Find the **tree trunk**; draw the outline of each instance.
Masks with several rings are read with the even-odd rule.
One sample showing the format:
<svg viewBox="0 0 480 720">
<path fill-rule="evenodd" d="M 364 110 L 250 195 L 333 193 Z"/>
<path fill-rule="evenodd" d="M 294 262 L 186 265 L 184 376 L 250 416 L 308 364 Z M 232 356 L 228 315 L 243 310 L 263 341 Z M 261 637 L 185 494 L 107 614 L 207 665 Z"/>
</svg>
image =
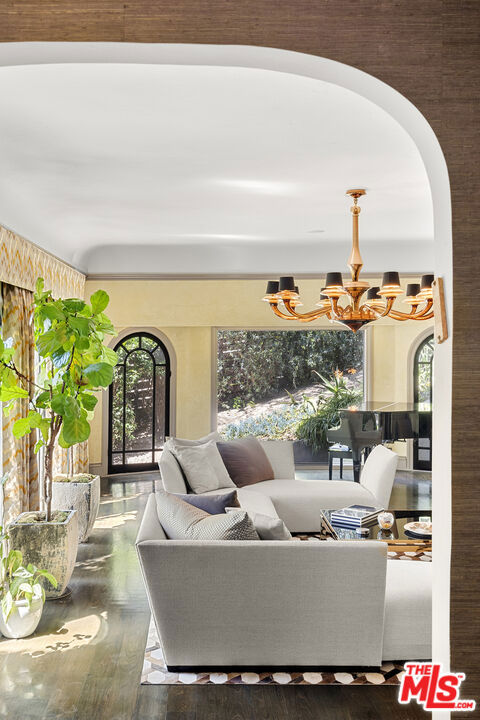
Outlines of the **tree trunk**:
<svg viewBox="0 0 480 720">
<path fill-rule="evenodd" d="M 54 441 L 50 440 L 46 447 L 45 452 L 44 471 L 45 469 L 44 486 L 44 500 L 46 516 L 46 520 L 48 523 L 51 519 L 52 486 Z"/>
</svg>

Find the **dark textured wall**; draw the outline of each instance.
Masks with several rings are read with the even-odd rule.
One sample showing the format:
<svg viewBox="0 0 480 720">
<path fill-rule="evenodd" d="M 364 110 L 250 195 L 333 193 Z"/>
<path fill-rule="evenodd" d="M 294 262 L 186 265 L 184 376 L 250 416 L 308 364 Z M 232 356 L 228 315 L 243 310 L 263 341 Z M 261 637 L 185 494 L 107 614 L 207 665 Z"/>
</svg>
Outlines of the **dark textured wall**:
<svg viewBox="0 0 480 720">
<path fill-rule="evenodd" d="M 452 188 L 454 253 L 453 418 L 453 526 L 451 635 L 453 668 L 467 672 L 463 696 L 480 695 L 479 635 L 480 631 L 479 595 L 480 589 L 480 411 L 480 330 L 474 319 L 470 282 L 477 290 L 480 276 L 479 227 L 479 60 L 480 0 L 185 0 L 36 0 L 1 0 L 0 5 L 0 41 L 55 40 L 241 44 L 267 46 L 310 53 L 355 66 L 387 82 L 414 103 L 429 121 L 438 137 L 447 160 Z"/>
</svg>

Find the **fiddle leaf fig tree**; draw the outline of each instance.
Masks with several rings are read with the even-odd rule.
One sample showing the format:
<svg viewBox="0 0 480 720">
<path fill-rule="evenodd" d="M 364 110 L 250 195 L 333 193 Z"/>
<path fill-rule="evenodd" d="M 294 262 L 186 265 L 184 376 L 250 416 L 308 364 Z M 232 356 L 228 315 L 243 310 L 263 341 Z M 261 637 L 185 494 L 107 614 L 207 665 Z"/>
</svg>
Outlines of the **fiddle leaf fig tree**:
<svg viewBox="0 0 480 720">
<path fill-rule="evenodd" d="M 54 299 L 51 292 L 44 289 L 44 282 L 41 277 L 37 280 L 34 298 L 34 325 L 35 345 L 40 360 L 36 377 L 26 377 L 15 365 L 12 341 L 0 339 L 0 400 L 5 403 L 4 412 L 9 413 L 16 399 L 28 397 L 30 406 L 28 415 L 17 420 L 12 427 L 15 437 L 21 437 L 38 429 L 38 438 L 35 448 L 36 453 L 44 447 L 44 480 L 43 495 L 47 522 L 51 519 L 53 455 L 57 442 L 63 449 L 86 441 L 90 434 L 90 424 L 97 401 L 95 392 L 109 386 L 113 379 L 113 369 L 117 361 L 117 354 L 102 343 L 106 335 L 116 335 L 114 327 L 104 312 L 109 302 L 109 295 L 104 290 L 97 290 L 90 298 L 90 304 L 78 298 Z"/>
</svg>

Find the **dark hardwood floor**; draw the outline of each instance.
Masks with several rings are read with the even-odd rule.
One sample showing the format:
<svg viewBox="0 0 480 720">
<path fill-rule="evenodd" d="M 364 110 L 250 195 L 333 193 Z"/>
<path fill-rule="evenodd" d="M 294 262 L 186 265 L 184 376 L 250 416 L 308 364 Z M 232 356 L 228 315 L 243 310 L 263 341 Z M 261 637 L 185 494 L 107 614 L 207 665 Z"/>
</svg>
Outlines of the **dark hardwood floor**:
<svg viewBox="0 0 480 720">
<path fill-rule="evenodd" d="M 396 687 L 284 687 L 140 686 L 139 682 L 149 618 L 149 611 L 134 545 L 137 528 L 155 475 L 143 474 L 104 479 L 99 519 L 89 542 L 80 546 L 75 572 L 70 583 L 71 595 L 67 599 L 47 602 L 37 634 L 24 640 L 0 639 L 0 717 L 18 720 L 121 720 L 133 718 L 141 720 L 318 720 L 366 720 L 393 717 L 397 720 L 412 720 L 427 715 L 415 705 L 403 707 L 396 702 Z M 406 496 L 414 509 L 428 491 L 419 489 L 421 482 L 429 486 L 428 479 L 407 477 L 399 473 L 394 491 L 402 505 Z"/>
</svg>

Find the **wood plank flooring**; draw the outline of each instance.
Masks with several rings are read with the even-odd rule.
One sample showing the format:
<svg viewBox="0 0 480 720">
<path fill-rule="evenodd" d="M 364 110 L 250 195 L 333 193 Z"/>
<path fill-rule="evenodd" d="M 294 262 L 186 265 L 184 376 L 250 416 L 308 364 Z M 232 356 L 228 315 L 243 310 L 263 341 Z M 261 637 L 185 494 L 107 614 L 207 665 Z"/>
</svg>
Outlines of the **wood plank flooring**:
<svg viewBox="0 0 480 720">
<path fill-rule="evenodd" d="M 0 639 L 0 718 L 31 720 L 151 720 L 319 720 L 374 720 L 389 716 L 402 720 L 413 720 L 426 714 L 414 705 L 404 708 L 396 702 L 396 687 L 244 687 L 197 687 L 140 686 L 139 682 L 149 618 L 149 611 L 134 546 L 134 540 L 147 497 L 152 488 L 152 475 L 129 476 L 130 482 L 104 480 L 104 489 L 109 493 L 102 496 L 100 514 L 91 541 L 80 546 L 76 568 L 70 584 L 72 592 L 68 599 L 48 602 L 37 633 L 31 638 L 15 641 Z M 406 487 L 414 508 L 419 484 L 416 480 L 399 478 L 396 487 Z"/>
</svg>

